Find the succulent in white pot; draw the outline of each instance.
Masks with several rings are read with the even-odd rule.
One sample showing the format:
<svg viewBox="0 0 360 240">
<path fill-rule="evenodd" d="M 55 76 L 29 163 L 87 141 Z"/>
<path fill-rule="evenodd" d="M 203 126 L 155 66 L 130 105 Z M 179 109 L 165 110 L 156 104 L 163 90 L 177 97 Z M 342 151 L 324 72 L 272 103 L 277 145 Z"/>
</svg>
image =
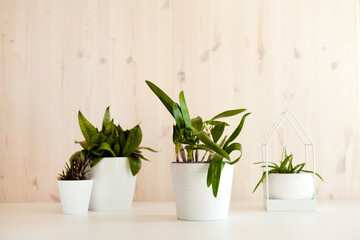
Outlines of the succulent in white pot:
<svg viewBox="0 0 360 240">
<path fill-rule="evenodd" d="M 65 166 L 63 171 L 59 174 L 58 179 L 58 186 L 60 195 L 62 210 L 64 214 L 84 214 L 88 212 L 90 198 L 93 182 L 93 180 L 90 180 L 86 177 L 90 167 L 89 163 L 89 159 L 86 155 L 84 151 L 79 151 L 72 155 L 69 161 Z"/>
<path fill-rule="evenodd" d="M 142 155 L 142 149 L 153 151 L 153 149 L 145 147 L 139 147 L 142 140 L 142 132 L 139 124 L 128 130 L 123 130 L 121 126 L 114 124 L 114 119 L 110 120 L 109 106 L 105 111 L 101 131 L 94 127 L 83 115 L 80 110 L 78 114 L 79 124 L 85 140 L 77 143 L 81 144 L 84 150 L 91 158 L 90 164 L 91 168 L 89 174 L 91 179 L 94 181 L 90 204 L 90 210 L 99 211 L 119 211 L 131 209 L 136 183 L 136 176 L 141 167 L 141 160 L 149 160 Z"/>
<path fill-rule="evenodd" d="M 315 190 L 314 185 L 314 172 L 309 170 L 304 169 L 306 163 L 302 163 L 295 165 L 293 163 L 293 154 L 287 155 L 286 149 L 284 146 L 282 157 L 279 164 L 272 162 L 268 162 L 268 169 L 269 199 L 297 200 L 304 199 L 313 199 Z M 254 164 L 262 164 L 263 172 L 262 176 L 253 191 L 253 193 L 266 178 L 266 163 L 262 161 Z M 316 177 L 317 176 L 323 181 L 322 177 L 317 173 L 315 173 Z M 267 191 L 266 186 L 264 186 L 264 193 Z"/>
<path fill-rule="evenodd" d="M 183 91 L 180 92 L 179 99 L 179 103 L 175 102 L 158 87 L 150 81 L 145 81 L 150 88 L 156 95 L 175 119 L 175 123 L 173 126 L 173 142 L 175 146 L 176 160 L 171 163 L 171 169 L 177 214 L 177 218 L 185 220 L 216 220 L 225 219 L 228 215 L 231 193 L 233 174 L 233 165 L 240 160 L 242 153 L 242 147 L 240 143 L 234 141 L 240 133 L 244 124 L 246 118 L 250 113 L 244 114 L 239 124 L 229 138 L 224 133 L 225 127 L 229 125 L 225 122 L 218 120 L 220 119 L 237 115 L 246 111 L 246 109 L 238 109 L 225 111 L 217 115 L 208 121 L 204 121 L 199 116 L 191 119 L 185 99 Z M 238 152 L 239 156 L 235 159 L 231 160 L 229 155 L 233 152 Z"/>
</svg>

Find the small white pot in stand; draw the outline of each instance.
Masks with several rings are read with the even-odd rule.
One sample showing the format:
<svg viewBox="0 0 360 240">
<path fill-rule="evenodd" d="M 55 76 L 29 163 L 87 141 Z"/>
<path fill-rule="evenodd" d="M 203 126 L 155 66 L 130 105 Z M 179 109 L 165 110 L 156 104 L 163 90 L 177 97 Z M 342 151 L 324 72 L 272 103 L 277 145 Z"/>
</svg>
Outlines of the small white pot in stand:
<svg viewBox="0 0 360 240">
<path fill-rule="evenodd" d="M 92 180 L 58 180 L 58 184 L 61 202 L 63 214 L 84 214 L 88 212 L 90 198 L 93 182 Z"/>
<path fill-rule="evenodd" d="M 131 172 L 128 158 L 124 157 L 111 157 L 109 158 L 104 158 L 90 170 L 90 179 L 94 180 L 93 189 L 90 204 L 90 210 L 99 211 L 116 211 L 129 210 L 131 207 L 134 195 L 136 181 L 136 177 L 133 176 Z"/>
<path fill-rule="evenodd" d="M 220 183 L 217 198 L 213 197 L 212 188 L 207 188 L 207 175 L 209 163 L 181 163 L 173 162 L 171 164 L 172 178 L 175 198 L 177 215 L 178 218 L 184 220 L 218 220 L 227 218 L 228 214 L 231 194 L 233 174 L 233 165 L 226 164 L 222 171 Z"/>
<path fill-rule="evenodd" d="M 286 199 L 290 200 L 299 199 L 312 199 L 314 196 L 314 178 L 312 173 L 300 173 L 288 174 L 272 173 L 268 173 L 269 181 L 269 199 Z M 266 193 L 266 183 L 265 186 L 264 184 Z"/>
</svg>

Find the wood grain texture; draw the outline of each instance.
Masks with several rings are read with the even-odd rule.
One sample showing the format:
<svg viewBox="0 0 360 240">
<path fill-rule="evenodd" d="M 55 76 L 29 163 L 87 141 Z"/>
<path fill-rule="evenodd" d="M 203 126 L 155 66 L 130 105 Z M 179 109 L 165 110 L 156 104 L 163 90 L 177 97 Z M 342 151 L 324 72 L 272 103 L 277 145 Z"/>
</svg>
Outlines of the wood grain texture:
<svg viewBox="0 0 360 240">
<path fill-rule="evenodd" d="M 209 118 L 223 110 L 244 107 L 252 112 L 239 139 L 243 145 L 244 154 L 240 163 L 235 167 L 232 200 L 261 199 L 263 190 L 251 194 L 262 171 L 251 163 L 261 160 L 261 145 L 281 112 L 289 108 L 294 111 L 316 144 L 317 169 L 326 181 L 317 185 L 319 199 L 360 199 L 359 104 L 359 0 L 302 1 L 290 0 L 253 1 L 239 0 L 216 1 L 198 0 L 193 1 L 167 0 L 142 1 L 138 0 L 81 0 L 77 1 L 37 0 L 0 0 L 0 202 L 15 202 L 58 201 L 56 176 L 69 156 L 80 147 L 73 142 L 82 138 L 77 121 L 77 110 L 81 110 L 90 121 L 100 124 L 106 106 L 111 105 L 112 116 L 127 129 L 140 122 L 144 133 L 143 144 L 160 150 L 160 152 L 147 154 L 153 162 L 144 164 L 138 177 L 135 201 L 173 200 L 169 163 L 174 159 L 171 125 L 173 121 L 167 111 L 145 85 L 144 80 L 149 79 L 157 84 L 175 99 L 182 88 L 185 92 L 191 115 Z M 273 159 L 278 160 L 284 144 L 302 161 L 303 148 L 285 124 L 276 136 L 270 152 Z"/>
</svg>

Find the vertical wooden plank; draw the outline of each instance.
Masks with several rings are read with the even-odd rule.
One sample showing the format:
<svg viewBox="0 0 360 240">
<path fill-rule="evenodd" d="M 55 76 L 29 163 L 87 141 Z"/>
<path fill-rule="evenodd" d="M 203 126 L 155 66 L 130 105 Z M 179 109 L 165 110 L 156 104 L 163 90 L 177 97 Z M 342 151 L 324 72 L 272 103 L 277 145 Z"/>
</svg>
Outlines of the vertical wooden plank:
<svg viewBox="0 0 360 240">
<path fill-rule="evenodd" d="M 142 170 L 138 177 L 137 181 L 136 200 L 147 200 L 151 201 L 158 200 L 169 200 L 173 199 L 172 188 L 169 163 L 173 161 L 172 128 L 171 126 L 172 120 L 170 115 L 144 82 L 147 79 L 157 84 L 166 91 L 171 93 L 173 84 L 172 67 L 172 13 L 173 1 L 167 0 L 158 0 L 160 1 L 146 2 L 138 1 L 136 5 L 136 14 L 135 40 L 137 44 L 135 54 L 137 60 L 136 71 L 136 80 L 138 85 L 139 93 L 138 100 L 137 119 L 141 124 L 144 134 L 143 145 L 153 147 L 161 152 L 155 154 L 143 151 L 151 159 L 150 163 L 144 162 Z"/>
</svg>

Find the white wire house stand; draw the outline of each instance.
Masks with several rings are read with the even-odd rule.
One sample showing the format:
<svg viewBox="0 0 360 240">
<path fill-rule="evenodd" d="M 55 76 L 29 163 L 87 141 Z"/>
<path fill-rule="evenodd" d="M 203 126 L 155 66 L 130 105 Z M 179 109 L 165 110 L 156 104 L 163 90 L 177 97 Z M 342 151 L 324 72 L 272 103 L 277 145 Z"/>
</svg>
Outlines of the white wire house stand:
<svg viewBox="0 0 360 240">
<path fill-rule="evenodd" d="M 310 137 L 291 110 L 287 110 L 281 114 L 279 118 L 272 129 L 270 133 L 266 139 L 263 144 L 263 149 L 262 156 L 265 163 L 266 179 L 265 177 L 266 190 L 266 194 L 265 198 L 266 204 L 266 209 L 269 211 L 316 211 L 316 187 L 315 164 L 315 148 L 314 143 Z M 312 159 L 312 170 L 314 174 L 313 178 L 314 180 L 314 193 L 312 199 L 287 200 L 279 199 L 269 199 L 269 191 L 268 170 L 269 172 L 268 164 L 269 160 L 268 155 L 268 146 L 272 139 L 275 134 L 286 118 L 292 127 L 299 137 L 303 143 L 305 147 L 305 160 L 307 171 L 309 166 L 309 152 Z"/>
</svg>

